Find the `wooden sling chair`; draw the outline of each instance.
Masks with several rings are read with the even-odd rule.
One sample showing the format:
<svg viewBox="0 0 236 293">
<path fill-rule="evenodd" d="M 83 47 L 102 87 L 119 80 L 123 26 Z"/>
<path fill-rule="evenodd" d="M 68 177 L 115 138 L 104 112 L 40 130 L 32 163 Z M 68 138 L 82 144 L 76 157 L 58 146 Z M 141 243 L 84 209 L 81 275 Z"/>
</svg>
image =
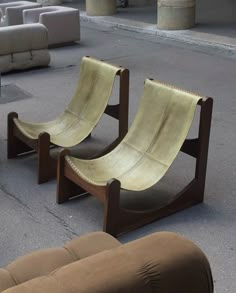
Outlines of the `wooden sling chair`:
<svg viewBox="0 0 236 293">
<path fill-rule="evenodd" d="M 119 121 L 119 131 L 118 138 L 111 144 L 111 148 L 115 146 L 124 137 L 128 130 L 129 71 L 121 67 L 109 64 L 99 60 L 89 57 L 83 57 L 80 69 L 80 76 L 75 94 L 64 112 L 56 119 L 52 121 L 44 123 L 28 123 L 18 119 L 18 113 L 9 113 L 8 118 L 8 158 L 14 158 L 18 155 L 34 150 L 38 153 L 38 183 L 44 183 L 56 177 L 56 160 L 50 156 L 50 146 L 57 146 L 66 148 L 75 146 L 81 142 L 90 135 L 104 112 Z M 119 103 L 116 105 L 109 105 L 108 101 L 112 92 L 115 76 L 119 76 Z"/>
<path fill-rule="evenodd" d="M 212 98 L 204 98 L 159 82 L 147 79 L 144 86 L 144 90 L 137 113 L 130 129 L 119 145 L 110 152 L 99 158 L 88 160 L 77 159 L 69 155 L 69 151 L 64 150 L 59 154 L 57 182 L 57 202 L 62 203 L 76 195 L 88 192 L 101 200 L 104 205 L 104 231 L 116 236 L 162 217 L 166 216 L 192 205 L 203 202 L 211 120 L 213 102 Z M 143 191 L 155 185 L 165 174 L 180 150 L 196 159 L 195 176 L 190 183 L 164 206 L 160 208 L 142 212 L 125 209 L 120 207 L 120 189 L 131 191 Z M 194 116 L 196 105 L 201 106 L 198 137 L 194 139 L 186 139 L 189 130 Z"/>
</svg>

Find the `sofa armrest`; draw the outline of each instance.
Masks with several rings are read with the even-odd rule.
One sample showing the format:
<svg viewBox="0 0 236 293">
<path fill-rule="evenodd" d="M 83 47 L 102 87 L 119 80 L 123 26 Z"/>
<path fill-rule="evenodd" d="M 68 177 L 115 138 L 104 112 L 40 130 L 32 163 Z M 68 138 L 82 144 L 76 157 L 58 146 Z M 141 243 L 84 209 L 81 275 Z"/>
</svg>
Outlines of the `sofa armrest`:
<svg viewBox="0 0 236 293">
<path fill-rule="evenodd" d="M 23 23 L 25 24 L 38 23 L 39 21 L 40 12 L 35 9 L 27 9 L 23 11 Z"/>
<path fill-rule="evenodd" d="M 6 22 L 6 16 L 2 14 L 4 13 L 2 11 L 0 7 L 0 27 L 3 27 L 7 25 Z"/>
<path fill-rule="evenodd" d="M 16 6 L 16 3 L 14 2 L 12 3 L 1 3 L 0 6 L 0 10 L 1 10 L 3 15 L 6 15 L 6 10 L 8 7 L 12 7 Z"/>
<path fill-rule="evenodd" d="M 6 8 L 6 12 L 8 23 L 8 25 L 16 25 L 23 24 L 23 12 L 25 9 L 29 9 L 38 7 L 42 6 L 40 4 L 36 5 L 38 4 L 32 2 L 32 5 L 19 6 L 9 7 Z"/>
<path fill-rule="evenodd" d="M 55 11 L 45 12 L 40 15 L 40 23 L 44 24 L 45 26 L 54 27 L 63 26 L 67 25 L 68 22 L 75 21 L 79 24 L 80 24 L 80 15 L 78 10 L 59 10 Z"/>
<path fill-rule="evenodd" d="M 79 41 L 80 39 L 80 14 L 79 10 L 74 9 L 68 10 L 59 10 L 51 12 L 46 12 L 41 14 L 39 20 L 39 22 L 47 27 L 49 32 L 49 45 L 53 45 L 56 44 L 69 42 L 74 41 Z"/>
</svg>

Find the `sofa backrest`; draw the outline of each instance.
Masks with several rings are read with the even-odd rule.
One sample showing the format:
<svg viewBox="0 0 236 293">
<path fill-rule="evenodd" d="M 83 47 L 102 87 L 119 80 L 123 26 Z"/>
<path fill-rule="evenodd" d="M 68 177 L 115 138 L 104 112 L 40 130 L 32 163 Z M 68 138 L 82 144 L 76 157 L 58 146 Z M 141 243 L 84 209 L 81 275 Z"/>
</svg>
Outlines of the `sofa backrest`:
<svg viewBox="0 0 236 293">
<path fill-rule="evenodd" d="M 34 8 L 41 7 L 41 4 L 29 1 L 18 1 L 14 2 L 4 3 L 0 4 L 0 10 L 1 10 L 4 17 L 5 19 L 6 17 L 6 25 L 16 25 L 23 24 L 23 10 L 27 8 Z"/>
</svg>

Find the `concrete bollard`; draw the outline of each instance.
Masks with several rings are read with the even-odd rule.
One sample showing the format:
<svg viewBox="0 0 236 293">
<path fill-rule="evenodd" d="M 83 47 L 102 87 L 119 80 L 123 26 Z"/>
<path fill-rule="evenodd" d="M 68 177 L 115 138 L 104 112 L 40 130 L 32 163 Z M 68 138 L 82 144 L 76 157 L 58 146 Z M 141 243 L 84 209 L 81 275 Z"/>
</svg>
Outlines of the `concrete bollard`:
<svg viewBox="0 0 236 293">
<path fill-rule="evenodd" d="M 112 15 L 116 13 L 116 0 L 86 0 L 86 9 L 87 15 L 92 16 L 101 16 Z"/>
<path fill-rule="evenodd" d="M 196 0 L 158 0 L 158 15 L 157 24 L 159 29 L 168 30 L 176 30 L 187 29 L 193 27 L 195 24 L 195 16 L 196 4 Z"/>
</svg>

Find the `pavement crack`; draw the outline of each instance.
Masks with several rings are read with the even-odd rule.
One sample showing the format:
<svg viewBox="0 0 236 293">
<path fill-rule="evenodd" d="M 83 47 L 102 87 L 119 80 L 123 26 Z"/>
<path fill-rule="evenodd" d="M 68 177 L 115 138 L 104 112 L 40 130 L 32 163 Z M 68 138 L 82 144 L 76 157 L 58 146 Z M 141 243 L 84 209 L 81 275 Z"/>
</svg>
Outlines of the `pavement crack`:
<svg viewBox="0 0 236 293">
<path fill-rule="evenodd" d="M 51 209 L 44 205 L 45 208 L 47 212 L 53 216 L 57 221 L 59 224 L 63 226 L 65 230 L 69 233 L 69 237 L 72 238 L 74 237 L 72 236 L 78 236 L 78 234 L 71 229 L 64 219 L 63 219 L 59 216 L 54 213 Z"/>
<path fill-rule="evenodd" d="M 6 197 L 10 199 L 15 201 L 18 205 L 20 205 L 30 218 L 36 223 L 41 224 L 35 217 L 35 214 L 34 216 L 33 212 L 30 207 L 14 194 L 8 191 L 5 184 L 0 184 L 0 189 Z"/>
<path fill-rule="evenodd" d="M 111 58 L 106 58 L 108 59 L 104 58 L 103 59 L 104 61 L 111 62 L 114 60 L 124 59 L 127 58 L 131 57 L 131 55 L 123 55 L 119 56 Z"/>
</svg>

